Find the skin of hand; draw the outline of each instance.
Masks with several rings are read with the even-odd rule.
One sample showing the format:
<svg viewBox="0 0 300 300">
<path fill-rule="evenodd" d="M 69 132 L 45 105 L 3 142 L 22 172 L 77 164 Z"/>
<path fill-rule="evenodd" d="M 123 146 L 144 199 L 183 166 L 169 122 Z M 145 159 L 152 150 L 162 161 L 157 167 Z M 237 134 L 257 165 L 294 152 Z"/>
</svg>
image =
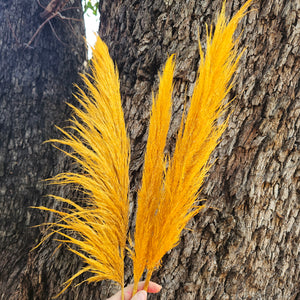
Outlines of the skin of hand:
<svg viewBox="0 0 300 300">
<path fill-rule="evenodd" d="M 147 299 L 147 295 L 146 291 L 142 290 L 145 282 L 143 281 L 144 282 L 139 282 L 138 287 L 138 292 L 134 295 L 136 296 L 132 297 L 133 287 L 133 285 L 131 285 L 127 286 L 124 290 L 125 298 L 125 300 L 145 300 Z M 161 289 L 162 287 L 159 285 L 155 283 L 150 281 L 149 284 L 147 291 L 147 292 L 152 293 L 158 293 Z M 111 297 L 106 300 L 121 300 L 121 291 L 118 292 L 118 293 Z"/>
</svg>

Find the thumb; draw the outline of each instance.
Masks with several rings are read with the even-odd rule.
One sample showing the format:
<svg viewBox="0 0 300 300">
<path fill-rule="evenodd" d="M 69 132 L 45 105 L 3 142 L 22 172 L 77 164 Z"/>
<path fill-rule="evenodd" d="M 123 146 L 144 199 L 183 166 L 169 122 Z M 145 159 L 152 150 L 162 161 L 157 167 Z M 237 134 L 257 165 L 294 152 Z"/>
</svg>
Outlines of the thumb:
<svg viewBox="0 0 300 300">
<path fill-rule="evenodd" d="M 131 300 L 146 300 L 147 298 L 147 292 L 143 290 L 142 290 L 137 293 L 135 295 Z"/>
</svg>

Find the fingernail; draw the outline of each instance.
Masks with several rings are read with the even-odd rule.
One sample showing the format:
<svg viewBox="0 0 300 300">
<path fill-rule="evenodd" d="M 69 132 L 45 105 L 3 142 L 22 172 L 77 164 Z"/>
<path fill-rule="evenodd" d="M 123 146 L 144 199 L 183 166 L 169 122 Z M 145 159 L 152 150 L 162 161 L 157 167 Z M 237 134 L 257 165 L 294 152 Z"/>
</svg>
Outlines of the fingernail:
<svg viewBox="0 0 300 300">
<path fill-rule="evenodd" d="M 143 291 L 139 291 L 136 295 L 136 300 L 146 300 L 147 299 L 147 295 L 146 291 L 142 290 Z"/>
<path fill-rule="evenodd" d="M 154 283 L 154 286 L 160 291 L 162 288 L 162 286 L 156 283 Z"/>
</svg>

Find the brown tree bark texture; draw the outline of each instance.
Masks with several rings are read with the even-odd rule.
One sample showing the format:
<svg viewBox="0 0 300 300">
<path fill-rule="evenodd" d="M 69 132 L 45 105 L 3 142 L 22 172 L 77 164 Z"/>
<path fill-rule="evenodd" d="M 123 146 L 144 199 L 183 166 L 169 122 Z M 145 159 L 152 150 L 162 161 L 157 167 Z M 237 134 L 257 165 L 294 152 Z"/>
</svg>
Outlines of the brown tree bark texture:
<svg viewBox="0 0 300 300">
<path fill-rule="evenodd" d="M 163 289 L 159 295 L 150 296 L 149 299 L 295 299 L 299 296 L 299 162 L 299 132 L 300 6 L 299 1 L 281 0 L 267 1 L 257 0 L 253 5 L 254 10 L 247 15 L 239 26 L 240 47 L 247 47 L 236 76 L 236 86 L 230 94 L 235 98 L 228 128 L 213 155 L 212 160 L 218 158 L 210 172 L 202 191 L 203 198 L 207 199 L 207 207 L 188 224 L 193 231 L 184 231 L 181 243 L 164 257 L 161 268 L 153 275 L 153 280 L 163 285 Z M 186 95 L 190 96 L 194 86 L 199 59 L 198 50 L 198 27 L 202 44 L 205 48 L 205 23 L 212 24 L 221 6 L 221 1 L 165 0 L 134 1 L 130 0 L 108 1 L 102 0 L 101 5 L 101 22 L 100 35 L 107 42 L 112 56 L 119 67 L 124 110 L 132 145 L 131 182 L 133 210 L 135 206 L 136 193 L 140 184 L 151 102 L 151 91 L 156 90 L 158 81 L 157 72 L 162 68 L 169 54 L 176 53 L 177 61 L 175 76 L 174 109 L 167 150 L 172 152 Z M 62 247 L 52 254 L 57 244 L 51 239 L 38 250 L 27 255 L 28 248 L 22 248 L 18 241 L 6 253 L 23 251 L 24 262 L 21 267 L 11 266 L 11 261 L 20 256 L 14 253 L 6 263 L 3 283 L 9 297 L 2 296 L 2 299 L 49 299 L 60 291 L 60 285 L 82 266 L 79 260 Z M 44 98 L 43 113 L 38 119 L 44 120 L 48 115 L 48 110 L 53 113 L 53 124 L 61 120 L 62 99 L 65 95 L 69 80 L 73 82 L 76 67 L 69 62 L 71 71 L 64 70 L 58 81 L 64 86 L 46 81 L 50 85 L 38 87 L 42 90 L 54 90 L 53 85 L 60 91 Z M 105 299 L 117 289 L 113 283 L 103 283 L 77 286 L 73 286 L 58 299 Z M 34 181 L 67 168 L 56 152 L 39 148 L 38 155 L 45 151 L 51 157 L 52 169 L 47 162 L 41 163 L 46 169 L 34 177 Z M 242 6 L 243 0 L 227 0 L 227 16 L 231 16 Z M 12 198 L 6 205 L 14 205 L 19 209 L 26 197 L 20 192 L 18 198 Z M 10 95 L 5 102 L 13 113 L 9 101 L 17 101 L 22 95 Z M 130 263 L 125 262 L 128 267 L 126 283 L 132 280 Z M 46 191 L 38 189 L 37 200 Z M 21 215 L 31 214 L 22 206 Z M 3 227 L 6 231 L 11 221 L 10 217 Z M 29 103 L 35 100 L 33 96 L 24 98 Z M 38 136 L 38 144 L 46 138 Z M 41 218 L 36 217 L 31 224 L 38 222 Z M 25 175 L 33 169 L 27 167 Z M 65 188 L 64 193 L 71 193 Z M 8 215 L 15 210 L 10 209 Z M 14 83 L 14 89 L 19 86 Z M 18 148 L 18 138 L 15 143 Z M 9 285 L 13 280 L 17 282 Z"/>
<path fill-rule="evenodd" d="M 50 192 L 43 181 L 65 167 L 62 155 L 49 145 L 44 145 L 43 141 L 58 135 L 53 124 L 64 125 L 68 110 L 64 102 L 71 101 L 73 84 L 78 78 L 78 71 L 82 68 L 85 57 L 84 29 L 82 21 L 70 23 L 66 20 L 52 19 L 51 23 L 57 36 L 53 33 L 49 24 L 45 25 L 28 49 L 25 45 L 44 20 L 39 15 L 43 10 L 36 1 L 26 0 L 0 1 L 0 154 L 0 299 L 31 299 L 39 291 L 30 289 L 31 278 L 26 286 L 25 269 L 30 249 L 36 244 L 41 235 L 40 229 L 30 227 L 45 221 L 41 213 L 29 207 L 46 203 L 45 195 Z M 75 9 L 61 13 L 82 20 L 82 9 Z M 18 295 L 20 284 L 24 279 L 24 286 L 28 287 L 24 295 Z M 69 7 L 80 7 L 82 1 L 76 0 Z M 39 1 L 43 4 L 47 5 L 46 1 Z"/>
<path fill-rule="evenodd" d="M 162 266 L 153 279 L 164 286 L 161 294 L 150 299 L 295 299 L 299 293 L 299 180 L 300 173 L 299 140 L 300 109 L 299 92 L 300 60 L 300 2 L 287 0 L 264 1 L 260 0 L 253 2 L 252 10 L 241 22 L 237 35 L 241 38 L 240 47 L 246 47 L 236 77 L 236 85 L 231 94 L 234 99 L 229 125 L 212 158 L 217 160 L 210 172 L 202 191 L 203 196 L 207 200 L 207 207 L 189 224 L 193 231 L 184 231 L 181 243 L 164 258 Z M 205 48 L 205 23 L 211 24 L 220 10 L 222 1 L 173 0 L 169 1 L 153 0 L 140 1 L 122 0 L 118 1 L 102 1 L 100 35 L 107 42 L 113 58 L 119 67 L 124 107 L 132 144 L 132 188 L 136 191 L 140 183 L 153 85 L 158 83 L 157 71 L 161 70 L 169 54 L 176 53 L 177 67 L 175 73 L 174 114 L 169 136 L 169 150 L 173 149 L 186 92 L 189 97 L 192 93 L 199 59 L 198 48 L 198 28 L 202 44 Z M 232 16 L 245 1 L 227 0 L 227 16 Z"/>
</svg>

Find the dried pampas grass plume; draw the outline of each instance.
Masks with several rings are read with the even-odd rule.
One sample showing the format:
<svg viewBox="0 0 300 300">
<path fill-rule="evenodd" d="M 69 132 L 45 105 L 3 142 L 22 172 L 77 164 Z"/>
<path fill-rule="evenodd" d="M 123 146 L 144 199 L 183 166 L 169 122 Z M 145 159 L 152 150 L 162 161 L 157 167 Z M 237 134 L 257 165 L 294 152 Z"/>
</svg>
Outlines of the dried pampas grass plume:
<svg viewBox="0 0 300 300">
<path fill-rule="evenodd" d="M 124 300 L 124 259 L 128 239 L 132 247 L 128 251 L 133 261 L 134 292 L 145 270 L 147 272 L 145 286 L 146 291 L 153 272 L 160 264 L 162 257 L 180 242 L 180 236 L 190 219 L 203 208 L 198 203 L 199 191 L 206 175 L 211 166 L 209 159 L 227 125 L 228 119 L 220 123 L 220 118 L 228 108 L 224 100 L 234 84 L 233 76 L 243 51 L 237 52 L 238 39 L 234 39 L 233 35 L 239 22 L 245 14 L 252 1 L 248 0 L 227 24 L 224 3 L 213 33 L 211 28 L 207 30 L 205 55 L 199 42 L 200 62 L 197 81 L 190 102 L 190 109 L 183 114 L 174 152 L 171 158 L 165 154 L 166 139 L 170 123 L 172 107 L 173 76 L 175 65 L 174 56 L 169 57 L 160 79 L 159 91 L 153 100 L 142 182 L 138 195 L 134 240 L 128 238 L 129 195 L 129 177 L 130 143 L 127 135 L 121 103 L 118 73 L 109 55 L 107 47 L 99 37 L 93 50 L 93 58 L 91 62 L 92 76 L 81 75 L 87 89 L 78 89 L 77 99 L 81 108 L 70 105 L 74 113 L 69 129 L 59 129 L 65 138 L 50 140 L 54 145 L 77 163 L 81 167 L 81 172 L 68 172 L 59 174 L 50 180 L 51 184 L 70 185 L 83 191 L 85 197 L 81 202 L 53 195 L 56 200 L 65 204 L 68 208 L 60 210 L 43 207 L 38 208 L 57 214 L 57 222 L 48 224 L 51 231 L 45 238 L 55 234 L 61 237 L 57 240 L 62 244 L 66 244 L 71 251 L 82 258 L 86 265 L 68 280 L 65 287 L 59 295 L 82 273 L 87 272 L 92 274 L 86 281 L 90 282 L 108 279 L 117 282 L 121 287 Z M 59 144 L 70 149 L 70 152 L 59 148 Z"/>
<path fill-rule="evenodd" d="M 67 152 L 61 149 L 64 153 L 78 163 L 82 170 L 82 173 L 62 173 L 52 178 L 50 183 L 64 185 L 71 184 L 81 188 L 85 194 L 84 205 L 80 205 L 72 200 L 54 196 L 56 200 L 67 204 L 72 208 L 60 211 L 43 207 L 38 208 L 56 213 L 61 218 L 54 224 L 49 224 L 62 238 L 59 242 L 70 245 L 69 249 L 80 257 L 86 262 L 86 266 L 67 281 L 66 286 L 59 295 L 67 288 L 76 277 L 85 272 L 89 272 L 93 274 L 87 281 L 89 282 L 107 279 L 119 283 L 123 291 L 124 285 L 124 253 L 126 246 L 128 226 L 129 208 L 128 192 L 129 184 L 130 143 L 127 135 L 121 103 L 118 73 L 114 66 L 105 43 L 98 37 L 93 53 L 92 65 L 92 76 L 82 75 L 88 92 L 78 88 L 79 92 L 76 97 L 82 109 L 71 106 L 75 115 L 71 121 L 70 130 L 59 129 L 64 135 L 64 139 L 54 139 L 49 142 L 71 147 L 72 152 Z M 76 233 L 76 238 L 70 233 Z"/>
<path fill-rule="evenodd" d="M 217 121 L 226 111 L 225 99 L 233 85 L 232 77 L 236 69 L 242 53 L 238 54 L 237 48 L 238 40 L 234 40 L 233 35 L 240 20 L 244 15 L 252 0 L 248 0 L 228 24 L 226 24 L 225 9 L 224 1 L 212 38 L 212 28 L 207 34 L 205 59 L 202 48 L 199 42 L 201 62 L 198 71 L 198 76 L 187 115 L 183 115 L 173 156 L 169 161 L 169 167 L 165 171 L 165 162 L 162 157 L 162 149 L 160 145 L 164 145 L 165 138 L 164 129 L 158 128 L 157 136 L 164 140 L 159 143 L 148 140 L 142 186 L 139 194 L 135 236 L 134 270 L 139 270 L 138 274 L 135 274 L 135 288 L 142 272 L 140 268 L 144 265 L 147 270 L 145 289 L 146 290 L 154 269 L 158 267 L 163 256 L 180 242 L 180 235 L 190 219 L 202 209 L 197 203 L 200 188 L 210 167 L 209 158 L 227 125 L 227 120 L 219 125 Z M 156 102 L 154 102 L 150 122 L 150 128 L 154 127 L 158 119 L 162 122 L 159 110 L 155 110 Z M 160 153 L 155 165 L 149 168 L 149 161 L 152 153 Z M 147 178 L 151 176 L 155 179 L 155 188 L 149 184 Z M 146 224 L 147 228 L 143 229 L 143 235 L 140 231 Z M 140 252 L 141 244 L 144 244 L 144 249 Z M 169 86 L 167 86 L 168 96 L 169 97 Z M 161 82 L 160 89 L 164 88 Z"/>
</svg>

